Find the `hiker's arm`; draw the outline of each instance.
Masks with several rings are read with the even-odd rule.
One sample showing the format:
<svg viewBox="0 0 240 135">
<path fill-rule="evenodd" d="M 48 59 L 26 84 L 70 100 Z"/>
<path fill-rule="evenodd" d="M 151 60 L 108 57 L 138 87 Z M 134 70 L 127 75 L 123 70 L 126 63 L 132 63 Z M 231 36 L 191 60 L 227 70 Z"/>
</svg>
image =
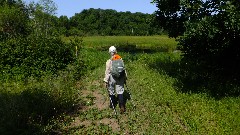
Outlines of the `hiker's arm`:
<svg viewBox="0 0 240 135">
<path fill-rule="evenodd" d="M 112 61 L 108 60 L 106 63 L 106 67 L 104 80 L 102 80 L 106 83 L 108 83 L 108 82 L 110 75 L 110 71 L 111 67 L 110 62 Z"/>
</svg>

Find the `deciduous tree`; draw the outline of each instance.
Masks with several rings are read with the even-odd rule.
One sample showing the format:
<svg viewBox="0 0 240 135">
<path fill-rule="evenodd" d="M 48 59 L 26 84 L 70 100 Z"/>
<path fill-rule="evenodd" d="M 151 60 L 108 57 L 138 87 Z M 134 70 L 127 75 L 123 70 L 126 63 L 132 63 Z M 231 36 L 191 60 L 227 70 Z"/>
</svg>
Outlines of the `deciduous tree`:
<svg viewBox="0 0 240 135">
<path fill-rule="evenodd" d="M 179 48 L 182 50 L 185 62 L 191 65 L 196 65 L 197 69 L 195 75 L 209 81 L 209 77 L 213 80 L 219 79 L 220 82 L 225 83 L 232 79 L 236 83 L 240 78 L 240 47 L 238 43 L 240 38 L 240 4 L 239 0 L 204 0 L 206 1 L 198 0 L 153 0 L 153 2 L 157 4 L 158 9 L 157 14 L 159 24 L 163 27 L 169 32 L 169 36 L 176 37 L 180 36 L 179 39 Z"/>
</svg>

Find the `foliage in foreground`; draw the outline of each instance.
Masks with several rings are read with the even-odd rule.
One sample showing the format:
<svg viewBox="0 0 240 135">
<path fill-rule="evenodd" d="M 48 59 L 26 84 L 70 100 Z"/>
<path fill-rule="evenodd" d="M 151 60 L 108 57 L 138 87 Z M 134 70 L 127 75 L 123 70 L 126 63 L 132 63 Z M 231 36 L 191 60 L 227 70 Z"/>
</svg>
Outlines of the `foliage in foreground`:
<svg viewBox="0 0 240 135">
<path fill-rule="evenodd" d="M 9 79 L 8 81 L 2 80 L 1 84 L 0 93 L 0 115 L 2 116 L 0 119 L 0 134 L 48 134 L 57 132 L 59 130 L 57 128 L 59 123 L 66 120 L 64 116 L 68 115 L 70 113 L 74 112 L 77 108 L 81 107 L 84 103 L 79 95 L 79 89 L 76 88 L 82 86 L 76 86 L 76 81 L 82 78 L 93 70 L 104 63 L 103 59 L 99 60 L 98 58 L 99 57 L 104 57 L 109 56 L 105 53 L 100 53 L 96 50 L 86 49 L 81 49 L 78 56 L 74 63 L 68 64 L 66 68 L 58 71 L 54 75 L 50 74 L 45 74 L 40 77 L 26 77 L 25 79 L 13 80 Z M 97 58 L 96 55 L 99 54 Z M 75 45 L 75 43 L 71 43 Z"/>
<path fill-rule="evenodd" d="M 36 133 L 41 134 L 46 133 L 45 128 L 50 123 L 52 119 L 58 119 L 58 116 L 73 110 L 80 100 L 77 94 L 77 90 L 74 86 L 75 82 L 73 75 L 73 70 L 70 66 L 66 71 L 62 72 L 57 76 L 53 76 L 49 75 L 41 78 L 40 79 L 28 78 L 24 81 L 19 81 L 17 82 L 13 81 L 9 81 L 6 83 L 1 83 L 0 92 L 0 115 L 2 116 L 0 119 L 0 134 L 29 134 Z"/>
</svg>

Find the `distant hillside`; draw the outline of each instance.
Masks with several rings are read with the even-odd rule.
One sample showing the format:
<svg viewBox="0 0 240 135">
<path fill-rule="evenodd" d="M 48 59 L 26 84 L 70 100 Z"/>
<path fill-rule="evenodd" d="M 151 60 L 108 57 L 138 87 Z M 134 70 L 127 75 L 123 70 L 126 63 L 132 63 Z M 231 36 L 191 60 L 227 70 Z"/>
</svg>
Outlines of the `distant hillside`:
<svg viewBox="0 0 240 135">
<path fill-rule="evenodd" d="M 138 36 L 145 35 L 158 35 L 162 33 L 162 29 L 157 27 L 157 26 L 154 22 L 155 18 L 155 14 L 145 14 L 140 12 L 132 13 L 128 11 L 126 12 L 117 12 L 116 10 L 108 9 L 95 9 L 91 8 L 89 9 L 85 9 L 81 12 L 76 14 L 70 18 L 69 19 L 65 16 L 61 16 L 59 17 L 60 27 L 64 30 L 63 34 L 67 36 L 78 35 L 90 35 L 88 36 L 96 35 L 100 35 L 104 36 L 106 35 L 111 36 L 116 35 L 135 35 L 133 36 L 140 35 Z"/>
</svg>

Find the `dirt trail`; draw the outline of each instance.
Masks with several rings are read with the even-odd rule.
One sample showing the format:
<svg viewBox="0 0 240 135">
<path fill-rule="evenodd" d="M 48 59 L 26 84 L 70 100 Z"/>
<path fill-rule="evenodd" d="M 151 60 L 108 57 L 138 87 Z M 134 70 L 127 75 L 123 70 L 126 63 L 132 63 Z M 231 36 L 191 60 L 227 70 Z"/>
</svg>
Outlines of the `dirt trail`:
<svg viewBox="0 0 240 135">
<path fill-rule="evenodd" d="M 92 126 L 98 126 L 101 124 L 107 125 L 111 128 L 113 132 L 118 132 L 120 131 L 120 127 L 119 120 L 115 118 L 115 116 L 113 112 L 113 110 L 109 109 L 109 98 L 107 92 L 105 89 L 99 75 L 99 77 L 98 77 L 92 80 L 90 78 L 91 82 L 87 80 L 83 83 L 86 85 L 84 89 L 82 90 L 81 91 L 80 96 L 85 100 L 87 104 L 89 103 L 91 105 L 89 105 L 82 106 L 79 112 L 86 112 L 92 109 L 97 109 L 97 112 L 111 112 L 109 113 L 113 116 L 109 117 L 103 117 L 102 119 L 92 120 L 81 120 L 78 116 L 74 117 L 74 119 L 72 123 L 70 125 L 71 128 L 84 126 L 85 128 Z M 126 118 L 123 114 L 121 117 L 125 117 L 124 120 L 126 120 Z M 117 111 L 120 108 L 116 108 Z M 119 114 L 118 114 L 116 115 L 121 115 Z M 123 120 L 122 118 L 121 122 Z"/>
<path fill-rule="evenodd" d="M 81 126 L 88 127 L 94 124 L 94 125 L 105 124 L 103 125 L 108 125 L 112 128 L 113 132 L 115 132 L 120 131 L 120 127 L 118 123 L 117 119 L 113 118 L 104 118 L 100 120 L 96 120 L 92 121 L 93 120 L 87 120 L 81 121 L 79 117 L 75 117 L 75 119 L 71 124 L 72 127 L 77 127 Z M 83 93 L 83 97 L 87 97 L 87 96 L 92 94 L 95 97 L 93 101 L 94 104 L 90 106 L 86 106 L 82 107 L 85 108 L 79 111 L 87 111 L 92 108 L 98 108 L 96 109 L 101 110 L 108 109 L 108 102 L 110 101 L 104 101 L 107 100 L 104 96 L 100 93 L 97 91 L 92 92 L 87 90 L 83 90 L 82 93 Z"/>
</svg>

